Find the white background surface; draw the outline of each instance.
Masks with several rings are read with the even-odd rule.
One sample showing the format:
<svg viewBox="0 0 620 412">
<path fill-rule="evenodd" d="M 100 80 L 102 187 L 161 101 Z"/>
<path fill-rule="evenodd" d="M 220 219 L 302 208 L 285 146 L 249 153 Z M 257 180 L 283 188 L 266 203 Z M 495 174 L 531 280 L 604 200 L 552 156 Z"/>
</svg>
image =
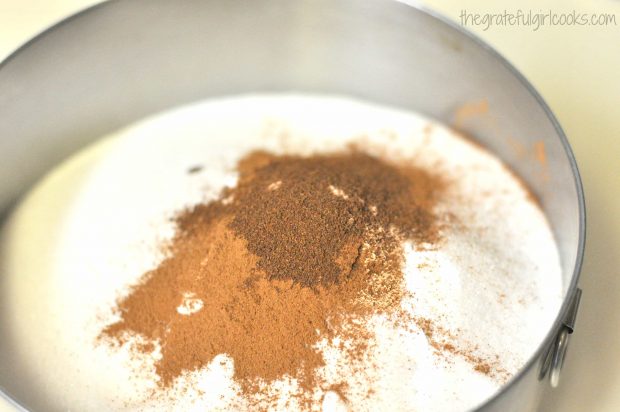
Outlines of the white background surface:
<svg viewBox="0 0 620 412">
<path fill-rule="evenodd" d="M 569 12 L 573 10 L 583 13 L 606 12 L 615 14 L 617 25 L 580 27 L 574 26 L 544 26 L 535 31 L 530 27 L 467 27 L 492 45 L 515 65 L 537 88 L 554 111 L 568 136 L 576 155 L 586 192 L 588 227 L 587 248 L 581 283 L 584 294 L 560 388 L 548 394 L 541 407 L 541 411 L 566 411 L 615 412 L 620 410 L 620 351 L 616 347 L 620 337 L 620 0 L 523 0 L 519 2 L 480 0 L 425 0 L 426 4 L 459 22 L 461 11 L 480 13 L 516 12 L 519 8 L 525 12 Z M 97 2 L 92 0 L 0 0 L 0 60 L 29 38 L 66 16 Z"/>
</svg>

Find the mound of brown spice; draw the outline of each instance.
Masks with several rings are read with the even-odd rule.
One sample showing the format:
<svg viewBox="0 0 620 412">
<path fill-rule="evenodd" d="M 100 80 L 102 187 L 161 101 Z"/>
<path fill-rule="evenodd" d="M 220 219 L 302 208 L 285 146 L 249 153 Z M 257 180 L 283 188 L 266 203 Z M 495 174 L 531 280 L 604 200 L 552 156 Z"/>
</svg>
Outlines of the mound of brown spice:
<svg viewBox="0 0 620 412">
<path fill-rule="evenodd" d="M 161 357 L 155 364 L 161 387 L 170 387 L 182 373 L 204 368 L 219 354 L 227 354 L 234 361 L 234 378 L 241 386 L 243 395 L 250 399 L 260 391 L 259 385 L 287 377 L 297 380 L 302 398 L 324 384 L 314 372 L 325 363 L 322 354 L 316 348 L 317 341 L 345 335 L 354 343 L 348 349 L 351 362 L 362 362 L 372 338 L 361 322 L 352 322 L 378 312 L 387 313 L 397 310 L 404 290 L 402 269 L 403 259 L 402 243 L 406 240 L 430 243 L 438 241 L 438 220 L 432 211 L 444 185 L 441 178 L 414 167 L 398 166 L 355 150 L 345 152 L 307 157 L 254 152 L 238 164 L 239 178 L 237 187 L 225 189 L 218 200 L 181 212 L 176 219 L 177 233 L 166 249 L 168 257 L 140 280 L 117 304 L 121 319 L 102 330 L 102 337 L 124 344 L 128 336 L 136 335 L 161 345 Z"/>
</svg>

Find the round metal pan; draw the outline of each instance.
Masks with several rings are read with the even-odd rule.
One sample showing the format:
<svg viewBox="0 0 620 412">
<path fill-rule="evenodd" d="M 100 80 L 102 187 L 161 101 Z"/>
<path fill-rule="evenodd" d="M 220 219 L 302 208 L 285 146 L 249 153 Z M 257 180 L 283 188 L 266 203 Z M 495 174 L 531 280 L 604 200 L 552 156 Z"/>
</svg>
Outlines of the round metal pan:
<svg viewBox="0 0 620 412">
<path fill-rule="evenodd" d="M 486 113 L 457 122 L 455 127 L 498 155 L 531 187 L 549 218 L 559 248 L 563 273 L 565 301 L 545 339 L 522 369 L 497 394 L 480 407 L 480 411 L 534 411 L 550 376 L 557 383 L 568 337 L 573 328 L 580 292 L 577 285 L 584 246 L 585 221 L 584 198 L 576 164 L 565 135 L 542 98 L 516 69 L 490 47 L 461 28 L 421 6 L 381 0 L 185 0 L 134 0 L 105 2 L 69 18 L 31 40 L 0 65 L 0 210 L 3 217 L 38 178 L 63 159 L 101 136 L 149 114 L 189 102 L 216 96 L 244 93 L 289 91 L 340 94 L 420 112 L 445 123 L 454 124 L 455 114 L 468 105 L 484 104 Z M 19 357 L 13 356 L 11 331 L 3 325 L 1 314 L 11 310 L 2 303 L 2 272 L 0 277 L 0 398 L 32 410 L 47 410 L 45 401 L 30 383 L 32 374 L 46 374 L 54 371 L 30 371 L 21 367 Z"/>
</svg>

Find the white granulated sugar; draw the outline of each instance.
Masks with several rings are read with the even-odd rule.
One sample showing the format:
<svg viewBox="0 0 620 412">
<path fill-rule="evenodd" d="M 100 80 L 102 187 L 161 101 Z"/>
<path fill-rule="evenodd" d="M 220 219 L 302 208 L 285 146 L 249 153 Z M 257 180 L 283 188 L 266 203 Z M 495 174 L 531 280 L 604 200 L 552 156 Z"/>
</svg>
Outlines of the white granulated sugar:
<svg viewBox="0 0 620 412">
<path fill-rule="evenodd" d="M 340 197 L 346 200 L 349 199 L 349 196 L 341 189 L 334 186 L 330 184 L 328 187 L 331 193 L 335 196 Z"/>
<path fill-rule="evenodd" d="M 187 316 L 195 313 L 201 310 L 205 303 L 200 299 L 195 297 L 195 293 L 189 292 L 184 294 L 183 295 L 183 300 L 181 304 L 177 308 L 177 312 L 182 315 L 186 315 Z"/>
<path fill-rule="evenodd" d="M 278 190 L 282 184 L 282 182 L 283 181 L 279 180 L 278 181 L 270 183 L 267 188 L 267 190 L 271 191 Z"/>
<path fill-rule="evenodd" d="M 112 309 L 117 298 L 164 257 L 158 247 L 175 233 L 170 218 L 181 209 L 216 197 L 222 188 L 236 184 L 235 163 L 253 149 L 302 154 L 340 149 L 355 142 L 372 154 L 409 161 L 447 177 L 451 182 L 445 197 L 437 207 L 459 224 L 446 223 L 440 245 L 406 243 L 405 282 L 410 295 L 401 304 L 413 320 L 402 328 L 378 314 L 368 322 L 376 337 L 368 353 L 373 366 L 357 371 L 340 349 L 339 340 L 318 343 L 327 364 L 316 372 L 327 382 L 348 382 L 346 401 L 333 390 L 317 389 L 313 396 L 318 406 L 330 411 L 387 409 L 392 410 L 451 411 L 471 409 L 490 397 L 521 367 L 537 347 L 557 313 L 561 300 L 561 271 L 556 246 L 545 217 L 516 178 L 496 158 L 447 129 L 418 115 L 335 97 L 276 95 L 230 98 L 199 103 L 150 118 L 90 146 L 50 173 L 18 207 L 2 234 L 3 295 L 13 309 L 5 315 L 25 367 L 31 369 L 32 405 L 45 405 L 46 410 L 212 410 L 247 409 L 250 404 L 239 396 L 240 386 L 233 381 L 234 360 L 222 353 L 204 369 L 184 374 L 170 390 L 156 389 L 154 363 L 161 352 L 157 346 L 154 356 L 137 358 L 130 345 L 118 349 L 96 343 L 102 327 L 118 318 Z M 262 404 L 276 410 L 294 410 L 301 406 L 293 395 L 300 389 L 294 379 L 284 378 L 263 387 L 276 401 Z M 179 298 L 178 312 L 188 317 L 202 309 L 202 303 L 189 292 Z M 334 196 L 348 197 L 339 187 L 329 186 Z M 282 181 L 271 183 L 265 190 L 278 190 Z M 133 345 L 142 344 L 133 336 Z"/>
</svg>

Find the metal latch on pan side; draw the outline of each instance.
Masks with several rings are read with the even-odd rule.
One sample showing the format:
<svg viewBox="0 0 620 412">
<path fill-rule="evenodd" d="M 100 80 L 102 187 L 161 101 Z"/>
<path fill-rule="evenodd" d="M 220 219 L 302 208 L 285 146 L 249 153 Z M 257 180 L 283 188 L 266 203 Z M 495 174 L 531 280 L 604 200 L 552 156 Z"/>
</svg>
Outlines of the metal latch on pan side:
<svg viewBox="0 0 620 412">
<path fill-rule="evenodd" d="M 581 288 L 576 288 L 571 300 L 570 305 L 562 326 L 555 340 L 554 344 L 552 344 L 545 357 L 539 377 L 542 381 L 549 371 L 549 379 L 552 387 L 557 387 L 560 379 L 560 375 L 564 362 L 568 346 L 570 334 L 573 333 L 578 310 L 582 293 Z"/>
</svg>

